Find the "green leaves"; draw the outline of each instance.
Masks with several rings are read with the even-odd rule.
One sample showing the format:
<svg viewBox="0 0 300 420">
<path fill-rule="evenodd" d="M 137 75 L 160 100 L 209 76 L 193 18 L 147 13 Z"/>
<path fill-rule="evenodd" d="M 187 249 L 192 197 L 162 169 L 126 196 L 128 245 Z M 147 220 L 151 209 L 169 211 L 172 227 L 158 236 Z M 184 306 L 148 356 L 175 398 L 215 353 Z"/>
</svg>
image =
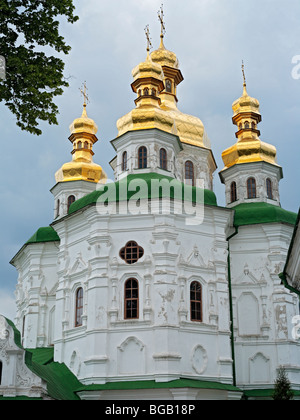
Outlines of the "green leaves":
<svg viewBox="0 0 300 420">
<path fill-rule="evenodd" d="M 42 133 L 38 126 L 38 120 L 46 121 L 50 124 L 57 124 L 58 108 L 53 101 L 54 97 L 61 95 L 64 87 L 69 87 L 63 75 L 64 63 L 61 59 L 53 56 L 47 56 L 45 52 L 39 51 L 38 46 L 43 47 L 47 46 L 67 55 L 71 48 L 65 43 L 64 39 L 59 33 L 59 21 L 55 19 L 59 16 L 67 17 L 68 22 L 73 23 L 77 21 L 78 17 L 74 15 L 75 8 L 72 0 L 0 0 L 0 54 L 6 58 L 6 80 L 0 82 L 0 102 L 4 101 L 6 105 L 17 118 L 17 124 L 21 129 L 37 135 Z"/>
</svg>

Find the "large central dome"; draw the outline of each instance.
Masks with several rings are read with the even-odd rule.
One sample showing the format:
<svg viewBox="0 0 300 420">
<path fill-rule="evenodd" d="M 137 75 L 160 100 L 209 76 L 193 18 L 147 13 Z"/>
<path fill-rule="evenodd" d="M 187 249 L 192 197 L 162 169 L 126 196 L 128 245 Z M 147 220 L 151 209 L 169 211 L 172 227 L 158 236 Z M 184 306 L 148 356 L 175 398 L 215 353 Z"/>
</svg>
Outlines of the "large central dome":
<svg viewBox="0 0 300 420">
<path fill-rule="evenodd" d="M 134 80 L 131 86 L 133 90 L 137 95 L 137 99 L 135 100 L 136 108 L 118 120 L 117 125 L 119 136 L 129 131 L 156 128 L 178 135 L 181 141 L 185 143 L 200 147 L 210 148 L 210 144 L 205 135 L 204 125 L 200 119 L 196 117 L 182 113 L 177 106 L 177 86 L 183 81 L 183 77 L 179 68 L 179 63 L 176 54 L 165 48 L 163 40 L 163 35 L 161 39 L 160 47 L 151 53 L 148 52 L 146 60 L 135 67 L 132 73 Z"/>
</svg>

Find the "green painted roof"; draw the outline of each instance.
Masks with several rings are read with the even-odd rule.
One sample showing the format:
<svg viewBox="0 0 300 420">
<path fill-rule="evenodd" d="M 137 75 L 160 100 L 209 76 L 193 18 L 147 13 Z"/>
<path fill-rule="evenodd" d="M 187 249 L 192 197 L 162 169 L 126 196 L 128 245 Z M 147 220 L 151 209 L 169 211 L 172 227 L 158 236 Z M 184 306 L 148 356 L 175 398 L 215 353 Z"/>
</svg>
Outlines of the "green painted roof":
<svg viewBox="0 0 300 420">
<path fill-rule="evenodd" d="M 26 242 L 26 246 L 28 244 L 38 243 L 49 242 L 60 241 L 60 239 L 55 230 L 50 226 L 46 227 L 43 227 L 38 229 L 36 233 Z"/>
<path fill-rule="evenodd" d="M 235 210 L 234 223 L 236 227 L 248 225 L 267 223 L 286 223 L 294 226 L 296 222 L 297 218 L 297 214 L 283 209 L 281 207 L 273 205 L 266 203 L 244 203 L 232 208 Z"/>
<path fill-rule="evenodd" d="M 189 186 L 173 178 L 154 173 L 150 173 L 146 174 L 129 175 L 125 178 L 117 182 L 104 185 L 101 190 L 97 190 L 74 202 L 69 208 L 69 215 L 90 205 L 96 204 L 101 195 L 107 193 L 110 202 L 129 200 L 137 193 L 139 198 L 163 198 L 182 199 L 183 197 L 187 200 L 194 202 L 199 202 L 199 198 L 197 192 L 198 188 L 196 187 Z M 200 194 L 201 198 L 203 197 L 204 204 L 208 205 L 217 206 L 217 201 L 216 196 L 212 190 L 203 189 L 204 195 Z M 161 188 L 157 191 L 152 186 L 157 181 L 165 182 L 166 187 L 169 182 L 172 182 L 172 187 L 169 194 L 167 189 Z M 139 181 L 145 186 L 147 187 L 146 192 L 139 188 Z M 124 190 L 126 194 L 124 198 L 123 197 Z"/>
<path fill-rule="evenodd" d="M 101 384 L 84 385 L 77 389 L 76 392 L 87 391 L 122 390 L 129 390 L 152 389 L 179 388 L 186 388 L 207 389 L 224 390 L 242 392 L 240 389 L 232 385 L 215 382 L 204 381 L 192 379 L 188 379 L 180 378 L 180 379 L 167 382 L 157 382 L 153 380 L 145 381 L 133 381 L 113 382 L 99 385 Z"/>
</svg>

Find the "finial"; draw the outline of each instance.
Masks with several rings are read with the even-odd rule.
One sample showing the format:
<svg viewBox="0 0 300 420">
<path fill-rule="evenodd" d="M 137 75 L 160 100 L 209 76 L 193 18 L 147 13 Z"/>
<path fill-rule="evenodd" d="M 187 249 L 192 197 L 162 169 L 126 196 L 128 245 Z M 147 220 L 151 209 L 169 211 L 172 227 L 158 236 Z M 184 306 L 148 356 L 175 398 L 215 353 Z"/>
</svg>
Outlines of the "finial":
<svg viewBox="0 0 300 420">
<path fill-rule="evenodd" d="M 162 3 L 160 10 L 158 12 L 158 17 L 161 24 L 161 36 L 160 34 L 161 40 L 161 46 L 163 46 L 163 40 L 165 32 L 166 32 L 164 20 L 163 5 Z"/>
<path fill-rule="evenodd" d="M 84 99 L 84 103 L 83 106 L 86 107 L 88 102 L 89 102 L 89 98 L 87 92 L 88 88 L 87 90 L 86 82 L 84 82 L 83 86 L 80 88 L 79 89 Z"/>
<path fill-rule="evenodd" d="M 152 47 L 152 45 L 150 35 L 149 25 L 146 25 L 145 30 L 145 32 L 147 40 L 147 51 L 149 54 L 149 52 Z"/>
<path fill-rule="evenodd" d="M 242 70 L 244 82 L 244 86 L 246 87 L 246 82 L 245 72 L 244 68 L 245 70 L 244 62 L 242 59 Z"/>
<path fill-rule="evenodd" d="M 87 90 L 86 82 L 84 82 L 83 86 L 80 88 L 79 89 L 84 99 L 84 103 L 83 105 L 84 109 L 83 110 L 82 117 L 87 117 L 86 108 L 88 101 L 89 103 L 89 98 L 87 92 L 88 88 Z"/>
</svg>

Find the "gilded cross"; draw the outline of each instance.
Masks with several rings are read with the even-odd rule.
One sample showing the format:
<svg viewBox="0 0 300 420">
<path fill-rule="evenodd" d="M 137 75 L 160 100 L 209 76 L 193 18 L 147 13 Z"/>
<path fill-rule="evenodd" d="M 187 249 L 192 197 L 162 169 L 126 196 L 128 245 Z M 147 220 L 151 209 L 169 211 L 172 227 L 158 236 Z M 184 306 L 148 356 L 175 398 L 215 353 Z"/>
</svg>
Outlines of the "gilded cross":
<svg viewBox="0 0 300 420">
<path fill-rule="evenodd" d="M 81 95 L 83 96 L 84 100 L 84 106 L 86 106 L 89 101 L 89 98 L 87 92 L 88 88 L 87 90 L 86 82 L 85 81 L 82 88 L 80 88 Z"/>
<path fill-rule="evenodd" d="M 165 27 L 164 18 L 163 8 L 163 4 L 162 3 L 160 10 L 158 12 L 158 17 L 161 24 L 161 36 L 163 37 L 166 31 Z"/>
<path fill-rule="evenodd" d="M 244 82 L 244 86 L 246 86 L 246 81 L 245 72 L 244 68 L 245 69 L 244 63 L 242 60 L 242 70 Z"/>
<path fill-rule="evenodd" d="M 148 24 L 145 28 L 145 32 L 147 40 L 147 51 L 151 51 L 149 50 L 153 47 L 152 46 L 150 35 L 149 26 Z"/>
</svg>

